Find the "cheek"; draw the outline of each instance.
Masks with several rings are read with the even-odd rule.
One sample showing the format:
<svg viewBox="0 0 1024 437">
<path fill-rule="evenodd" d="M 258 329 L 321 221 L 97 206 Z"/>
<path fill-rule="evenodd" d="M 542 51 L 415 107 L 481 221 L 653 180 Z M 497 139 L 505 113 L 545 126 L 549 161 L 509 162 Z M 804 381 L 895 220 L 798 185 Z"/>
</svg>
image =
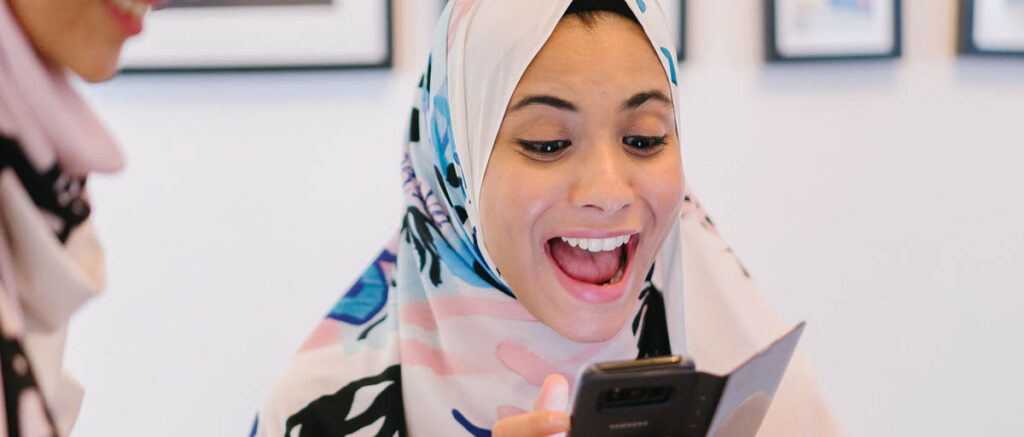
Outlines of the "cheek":
<svg viewBox="0 0 1024 437">
<path fill-rule="evenodd" d="M 500 271 L 513 283 L 515 272 L 527 270 L 528 263 L 523 261 L 538 258 L 534 251 L 543 249 L 538 244 L 538 225 L 543 226 L 545 214 L 557 201 L 558 191 L 551 188 L 558 186 L 556 181 L 551 180 L 553 172 L 535 169 L 523 162 L 519 156 L 505 156 L 496 152 L 485 177 L 481 193 L 482 223 L 487 248 Z"/>
<path fill-rule="evenodd" d="M 68 68 L 90 82 L 108 78 L 115 72 L 122 47 L 126 38 L 110 16 L 107 5 L 104 0 L 16 0 L 11 4 L 20 4 L 18 15 L 27 34 L 40 54 L 48 61 L 56 66 Z"/>
<path fill-rule="evenodd" d="M 666 232 L 674 222 L 681 208 L 684 190 L 683 183 L 683 177 L 678 148 L 671 153 L 667 153 L 659 159 L 656 163 L 646 170 L 639 186 L 643 197 L 651 209 L 658 228 Z"/>
<path fill-rule="evenodd" d="M 87 80 L 92 81 L 107 79 L 115 73 L 123 46 L 127 38 L 111 19 L 106 3 L 102 0 L 76 0 L 81 6 L 82 13 L 74 24 L 68 23 L 74 26 L 74 39 L 67 38 L 67 50 L 61 62 Z"/>
</svg>

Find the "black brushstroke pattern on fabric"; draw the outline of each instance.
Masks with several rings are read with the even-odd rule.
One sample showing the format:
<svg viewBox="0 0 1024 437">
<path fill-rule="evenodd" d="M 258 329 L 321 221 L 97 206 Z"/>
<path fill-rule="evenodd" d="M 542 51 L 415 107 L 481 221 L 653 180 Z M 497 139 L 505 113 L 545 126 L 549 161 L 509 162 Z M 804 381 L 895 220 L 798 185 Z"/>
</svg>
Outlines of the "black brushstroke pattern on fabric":
<svg viewBox="0 0 1024 437">
<path fill-rule="evenodd" d="M 455 206 L 454 208 L 457 216 L 462 224 L 465 224 L 468 219 L 468 214 L 465 208 L 461 206 Z"/>
<path fill-rule="evenodd" d="M 434 167 L 435 177 L 439 187 L 440 187 L 444 196 L 447 205 L 454 205 L 454 203 L 452 202 L 448 191 L 446 182 L 440 171 L 437 167 Z"/>
<path fill-rule="evenodd" d="M 370 331 L 379 325 L 388 318 L 386 313 L 382 317 L 364 329 L 358 337 L 358 340 L 365 340 L 367 337 Z"/>
<path fill-rule="evenodd" d="M 456 168 L 454 164 L 449 164 L 446 169 L 446 179 L 449 185 L 453 187 L 457 188 L 461 186 L 461 181 L 458 176 Z"/>
<path fill-rule="evenodd" d="M 416 207 L 410 206 L 406 211 L 401 230 L 406 242 L 410 243 L 414 246 L 420 261 L 419 268 L 422 273 L 426 267 L 432 284 L 437 287 L 441 282 L 441 263 L 440 256 L 435 246 L 435 242 L 432 231 L 440 236 L 440 231 L 433 219 Z M 473 260 L 473 268 L 475 273 L 486 282 L 507 295 L 514 297 L 512 293 L 498 282 L 477 260 Z M 448 205 L 452 205 L 447 188 L 445 179 L 438 168 L 434 166 L 435 176 Z M 465 222 L 468 217 L 463 207 L 455 206 L 455 211 L 461 221 Z"/>
<path fill-rule="evenodd" d="M 490 285 L 503 293 L 511 297 L 515 298 L 514 294 L 490 275 L 482 265 L 477 261 L 473 261 L 473 268 L 477 275 L 485 281 Z"/>
<path fill-rule="evenodd" d="M 417 108 L 413 108 L 411 116 L 410 125 L 410 129 L 409 142 L 420 142 L 420 132 L 419 117 L 420 113 Z"/>
<path fill-rule="evenodd" d="M 431 82 L 432 59 L 432 55 L 428 59 L 428 61 L 427 70 L 425 75 L 426 79 L 425 86 L 426 86 L 425 90 L 429 91 Z"/>
<path fill-rule="evenodd" d="M 41 397 L 42 394 L 36 383 L 31 364 L 20 343 L 17 339 L 7 338 L 0 334 L 0 372 L 3 389 L 3 399 L 5 406 L 5 414 L 7 425 L 7 436 L 12 437 L 21 436 L 21 416 L 19 412 L 21 396 L 28 390 L 35 390 Z M 52 430 L 56 430 L 48 406 L 43 405 L 47 422 Z M 23 373 L 19 373 L 15 368 L 14 362 L 17 358 L 24 364 Z"/>
<path fill-rule="evenodd" d="M 379 374 L 354 381 L 333 394 L 321 396 L 287 419 L 284 437 L 292 436 L 292 430 L 301 426 L 297 437 L 331 437 L 351 435 L 373 424 L 383 417 L 383 424 L 376 435 L 380 437 L 406 436 L 407 434 L 402 398 L 401 377 L 401 366 L 396 364 L 389 367 Z M 378 395 L 364 412 L 349 417 L 357 392 L 361 389 L 384 383 L 388 384 Z"/>
<path fill-rule="evenodd" d="M 646 276 L 645 287 L 638 297 L 644 302 L 634 318 L 632 325 L 632 330 L 635 335 L 639 329 L 638 348 L 638 358 L 644 358 L 671 355 L 672 353 L 669 339 L 663 294 L 652 283 L 654 267 L 653 266 Z"/>
<path fill-rule="evenodd" d="M 401 231 L 407 242 L 412 243 L 420 260 L 419 271 L 423 272 L 425 268 L 429 269 L 430 282 L 435 286 L 441 285 L 440 267 L 441 259 L 435 247 L 433 235 L 431 229 L 437 231 L 436 227 L 429 217 L 416 207 L 411 206 L 407 208 Z"/>
<path fill-rule="evenodd" d="M 40 209 L 55 215 L 63 224 L 55 233 L 61 243 L 65 243 L 72 231 L 90 217 L 91 208 L 84 197 L 86 178 L 72 178 L 64 172 L 60 165 L 56 164 L 44 173 L 37 172 L 30 162 L 18 143 L 13 139 L 0 135 L 0 170 L 11 168 L 36 206 Z"/>
</svg>

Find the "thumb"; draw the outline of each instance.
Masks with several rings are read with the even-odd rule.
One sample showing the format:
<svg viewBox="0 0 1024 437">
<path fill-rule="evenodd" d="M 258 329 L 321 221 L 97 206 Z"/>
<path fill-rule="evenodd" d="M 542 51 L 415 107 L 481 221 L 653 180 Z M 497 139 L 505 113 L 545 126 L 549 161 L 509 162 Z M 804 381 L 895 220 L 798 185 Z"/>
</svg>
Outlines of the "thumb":
<svg viewBox="0 0 1024 437">
<path fill-rule="evenodd" d="M 568 383 L 565 377 L 559 374 L 551 374 L 545 380 L 541 389 L 541 393 L 535 401 L 534 408 L 535 411 L 551 411 L 566 412 L 568 409 L 569 390 Z"/>
</svg>

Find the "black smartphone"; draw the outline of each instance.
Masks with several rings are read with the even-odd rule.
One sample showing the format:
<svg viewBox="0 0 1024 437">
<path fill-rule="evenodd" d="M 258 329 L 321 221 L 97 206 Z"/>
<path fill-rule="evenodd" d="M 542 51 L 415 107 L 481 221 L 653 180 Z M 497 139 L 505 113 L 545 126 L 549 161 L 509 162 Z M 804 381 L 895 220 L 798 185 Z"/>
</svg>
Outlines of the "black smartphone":
<svg viewBox="0 0 1024 437">
<path fill-rule="evenodd" d="M 624 437 L 659 436 L 700 437 L 705 435 L 718 400 L 722 382 L 715 377 L 697 372 L 692 360 L 683 356 L 665 356 L 626 361 L 594 364 L 585 369 L 577 378 L 571 420 L 570 437 L 619 436 Z"/>
</svg>

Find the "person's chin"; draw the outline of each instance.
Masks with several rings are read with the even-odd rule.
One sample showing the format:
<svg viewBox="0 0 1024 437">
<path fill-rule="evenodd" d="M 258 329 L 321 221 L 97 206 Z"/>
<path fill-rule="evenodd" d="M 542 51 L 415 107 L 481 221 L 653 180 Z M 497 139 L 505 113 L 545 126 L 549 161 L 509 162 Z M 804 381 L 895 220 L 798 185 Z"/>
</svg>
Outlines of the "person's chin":
<svg viewBox="0 0 1024 437">
<path fill-rule="evenodd" d="M 96 83 L 108 80 L 115 76 L 118 71 L 117 65 L 115 62 L 114 64 L 101 66 L 82 68 L 72 68 L 72 71 L 84 80 L 91 83 Z"/>
<path fill-rule="evenodd" d="M 96 53 L 88 57 L 81 57 L 67 66 L 69 69 L 84 80 L 91 83 L 102 82 L 111 78 L 118 72 L 119 60 L 122 45 L 116 45 L 118 46 L 109 48 L 100 53 Z"/>
<path fill-rule="evenodd" d="M 558 301 L 552 301 L 545 304 L 550 308 L 560 308 L 547 314 L 549 321 L 538 318 L 561 336 L 576 343 L 598 343 L 610 340 L 621 331 L 632 315 L 636 293 L 629 293 L 621 299 L 612 302 L 600 304 L 589 304 L 581 302 L 570 296 L 568 292 L 555 285 L 556 289 L 563 294 Z"/>
<path fill-rule="evenodd" d="M 629 315 L 620 311 L 610 314 L 606 313 L 596 314 L 581 314 L 576 317 L 564 317 L 560 319 L 562 326 L 555 328 L 558 333 L 567 339 L 577 343 L 598 343 L 610 340 L 620 332 L 628 320 Z"/>
</svg>

